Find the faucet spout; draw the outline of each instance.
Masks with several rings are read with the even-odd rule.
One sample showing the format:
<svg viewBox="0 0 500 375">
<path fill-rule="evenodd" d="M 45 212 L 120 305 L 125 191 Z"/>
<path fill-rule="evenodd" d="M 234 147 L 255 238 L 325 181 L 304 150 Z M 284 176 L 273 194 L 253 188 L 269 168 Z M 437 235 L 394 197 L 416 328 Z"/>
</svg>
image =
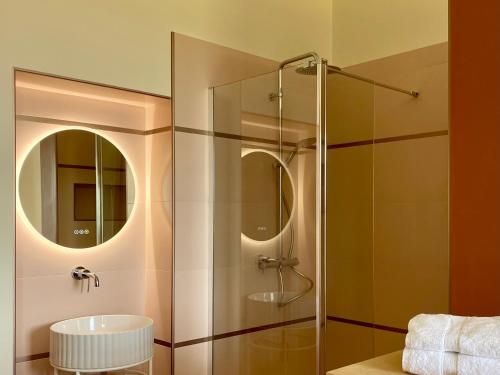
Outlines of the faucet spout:
<svg viewBox="0 0 500 375">
<path fill-rule="evenodd" d="M 93 279 L 94 281 L 94 287 L 98 287 L 100 286 L 100 282 L 99 278 L 96 274 L 92 273 L 88 272 L 90 273 L 86 273 L 86 274 L 88 277 Z"/>
</svg>

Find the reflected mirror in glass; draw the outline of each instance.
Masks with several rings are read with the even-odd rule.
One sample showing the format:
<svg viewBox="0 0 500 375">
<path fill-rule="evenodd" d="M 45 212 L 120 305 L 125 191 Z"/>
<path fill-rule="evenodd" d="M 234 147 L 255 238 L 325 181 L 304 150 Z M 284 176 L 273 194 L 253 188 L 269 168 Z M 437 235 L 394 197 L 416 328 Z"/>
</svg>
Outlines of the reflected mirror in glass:
<svg viewBox="0 0 500 375">
<path fill-rule="evenodd" d="M 110 141 L 95 133 L 82 130 L 67 130 L 55 133 L 45 138 L 33 147 L 23 163 L 19 178 L 19 197 L 25 215 L 34 228 L 47 239 L 62 246 L 73 248 L 85 248 L 98 245 L 110 239 L 120 231 L 128 219 L 133 206 L 135 191 L 131 170 L 124 156 Z"/>
<path fill-rule="evenodd" d="M 242 219 L 242 231 L 244 235 L 253 240 L 264 241 L 274 238 L 284 229 L 292 216 L 293 206 L 293 191 L 291 175 L 283 163 L 271 153 L 263 150 L 253 150 L 243 154 L 241 163 Z M 280 171 L 282 175 L 281 184 L 282 195 L 280 200 Z"/>
</svg>

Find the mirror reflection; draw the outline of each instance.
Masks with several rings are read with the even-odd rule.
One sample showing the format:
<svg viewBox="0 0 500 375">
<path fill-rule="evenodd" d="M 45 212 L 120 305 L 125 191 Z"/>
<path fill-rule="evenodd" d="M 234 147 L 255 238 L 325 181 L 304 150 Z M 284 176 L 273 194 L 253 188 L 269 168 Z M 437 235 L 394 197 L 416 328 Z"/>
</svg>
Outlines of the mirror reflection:
<svg viewBox="0 0 500 375">
<path fill-rule="evenodd" d="M 26 216 L 34 228 L 47 239 L 62 246 L 73 248 L 85 248 L 98 245 L 110 239 L 119 232 L 126 222 L 132 209 L 134 200 L 134 183 L 130 168 L 124 156 L 110 141 L 92 132 L 81 130 L 68 130 L 58 132 L 47 137 L 33 147 L 24 162 L 19 177 L 19 193 L 21 204 Z"/>
<path fill-rule="evenodd" d="M 243 155 L 241 163 L 242 219 L 242 231 L 245 236 L 256 241 L 265 241 L 274 238 L 284 229 L 291 218 L 293 209 L 293 197 L 292 180 L 289 171 L 279 159 L 269 152 L 261 150 L 254 150 Z M 280 171 L 281 173 L 282 195 L 280 201 Z"/>
</svg>

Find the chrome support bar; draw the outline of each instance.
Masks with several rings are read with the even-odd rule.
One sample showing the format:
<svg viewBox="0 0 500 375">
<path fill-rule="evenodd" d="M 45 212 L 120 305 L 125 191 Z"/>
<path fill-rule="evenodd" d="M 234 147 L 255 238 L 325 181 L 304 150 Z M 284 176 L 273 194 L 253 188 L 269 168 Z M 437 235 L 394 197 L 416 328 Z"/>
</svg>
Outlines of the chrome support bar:
<svg viewBox="0 0 500 375">
<path fill-rule="evenodd" d="M 391 90 L 400 92 L 411 96 L 415 98 L 418 98 L 420 94 L 417 90 L 410 90 L 402 89 L 398 87 L 386 84 L 355 74 L 346 72 L 334 66 L 328 65 L 328 73 L 338 74 L 352 78 L 358 80 L 365 82 L 384 88 Z"/>
</svg>

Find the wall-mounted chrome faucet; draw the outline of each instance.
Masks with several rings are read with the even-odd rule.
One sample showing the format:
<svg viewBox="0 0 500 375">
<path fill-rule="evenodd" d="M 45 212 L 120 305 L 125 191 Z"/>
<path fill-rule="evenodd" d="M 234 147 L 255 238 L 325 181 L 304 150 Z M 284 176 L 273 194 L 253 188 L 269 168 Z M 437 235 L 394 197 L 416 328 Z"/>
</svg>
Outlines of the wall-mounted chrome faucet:
<svg viewBox="0 0 500 375">
<path fill-rule="evenodd" d="M 71 274 L 72 278 L 76 280 L 81 281 L 87 280 L 87 292 L 91 291 L 90 290 L 90 279 L 94 279 L 94 287 L 97 287 L 96 288 L 100 286 L 100 281 L 98 276 L 94 273 L 93 273 L 85 267 L 81 266 L 79 266 L 74 268 L 71 272 Z M 82 284 L 82 290 L 83 288 L 83 282 Z"/>
</svg>

